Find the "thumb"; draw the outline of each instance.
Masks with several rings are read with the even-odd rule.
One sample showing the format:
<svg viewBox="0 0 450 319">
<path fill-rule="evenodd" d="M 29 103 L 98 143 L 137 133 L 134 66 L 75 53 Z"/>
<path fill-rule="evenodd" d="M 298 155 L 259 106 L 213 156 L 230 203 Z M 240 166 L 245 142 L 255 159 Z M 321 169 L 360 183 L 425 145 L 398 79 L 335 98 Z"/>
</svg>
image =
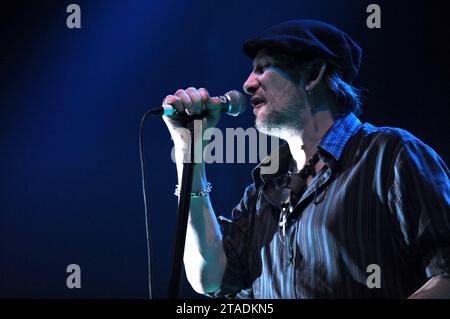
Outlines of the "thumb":
<svg viewBox="0 0 450 319">
<path fill-rule="evenodd" d="M 200 93 L 202 102 L 207 110 L 211 112 L 220 112 L 221 105 L 220 98 L 216 97 L 211 97 L 208 92 L 205 88 L 201 88 L 197 91 Z"/>
<path fill-rule="evenodd" d="M 205 105 L 208 110 L 215 112 L 220 112 L 222 106 L 221 101 L 219 97 L 211 97 L 206 103 Z"/>
</svg>

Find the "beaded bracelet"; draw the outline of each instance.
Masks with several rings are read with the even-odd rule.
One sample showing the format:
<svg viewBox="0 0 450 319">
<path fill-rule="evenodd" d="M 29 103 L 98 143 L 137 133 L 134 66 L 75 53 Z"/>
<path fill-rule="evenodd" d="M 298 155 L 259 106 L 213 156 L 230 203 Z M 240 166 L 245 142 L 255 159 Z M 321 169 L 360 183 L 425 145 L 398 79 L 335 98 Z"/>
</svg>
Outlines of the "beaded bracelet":
<svg viewBox="0 0 450 319">
<path fill-rule="evenodd" d="M 211 192 L 212 188 L 212 186 L 210 182 L 208 182 L 207 185 L 206 189 L 202 190 L 201 191 L 196 193 L 194 192 L 191 193 L 190 197 L 193 198 L 197 198 L 205 196 Z M 176 185 L 174 195 L 179 196 L 180 196 L 180 192 L 181 190 L 179 186 L 180 185 Z"/>
</svg>

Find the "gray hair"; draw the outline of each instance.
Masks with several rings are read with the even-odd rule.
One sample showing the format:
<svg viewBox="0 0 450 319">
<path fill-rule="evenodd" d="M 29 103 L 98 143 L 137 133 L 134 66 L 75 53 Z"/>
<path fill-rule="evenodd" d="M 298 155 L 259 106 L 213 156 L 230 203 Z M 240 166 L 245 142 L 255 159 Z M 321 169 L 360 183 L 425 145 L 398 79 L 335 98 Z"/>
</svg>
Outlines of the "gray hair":
<svg viewBox="0 0 450 319">
<path fill-rule="evenodd" d="M 363 90 L 355 87 L 345 82 L 338 71 L 333 69 L 330 71 L 325 73 L 325 82 L 329 91 L 334 97 L 336 102 L 338 115 L 342 115 L 347 114 L 351 112 L 358 116 L 362 113 L 361 104 L 361 94 Z"/>
</svg>

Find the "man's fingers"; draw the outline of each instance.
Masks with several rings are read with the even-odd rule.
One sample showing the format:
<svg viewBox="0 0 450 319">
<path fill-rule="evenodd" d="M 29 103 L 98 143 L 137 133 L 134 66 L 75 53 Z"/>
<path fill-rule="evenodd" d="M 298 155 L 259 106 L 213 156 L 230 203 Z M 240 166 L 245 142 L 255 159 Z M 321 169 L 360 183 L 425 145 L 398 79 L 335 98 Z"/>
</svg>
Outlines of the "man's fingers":
<svg viewBox="0 0 450 319">
<path fill-rule="evenodd" d="M 198 90 L 202 98 L 202 100 L 206 108 L 207 109 L 211 111 L 219 111 L 221 107 L 220 99 L 217 97 L 210 97 L 209 93 L 205 88 L 201 88 Z"/>
<path fill-rule="evenodd" d="M 184 109 L 183 104 L 181 100 L 182 99 L 177 96 L 173 95 L 167 95 L 163 101 L 163 104 L 167 104 L 171 105 L 179 112 L 184 112 Z"/>
<path fill-rule="evenodd" d="M 185 90 L 180 89 L 174 94 L 177 96 L 181 99 L 183 106 L 185 110 L 188 115 L 192 115 L 194 114 L 194 110 L 192 102 L 189 96 L 186 92 Z"/>
<path fill-rule="evenodd" d="M 204 105 L 202 102 L 201 95 L 197 89 L 192 87 L 187 88 L 185 91 L 189 96 L 192 104 L 193 110 L 195 114 L 200 114 L 202 113 L 204 109 Z"/>
<path fill-rule="evenodd" d="M 173 105 L 175 109 L 179 112 L 187 113 L 189 115 L 200 114 L 207 110 L 216 112 L 220 110 L 221 105 L 219 97 L 210 97 L 209 92 L 204 88 L 197 89 L 193 87 L 190 87 L 185 90 L 181 89 L 177 90 L 175 94 L 166 96 L 164 102 L 168 104 Z"/>
<path fill-rule="evenodd" d="M 186 89 L 180 89 L 175 92 L 175 94 L 167 95 L 163 101 L 163 104 L 170 104 L 178 111 L 172 116 L 163 116 L 164 121 L 168 126 L 170 131 L 174 128 L 186 128 L 190 116 L 202 114 L 202 118 L 204 127 L 215 127 L 220 119 L 221 107 L 221 100 L 217 97 L 210 97 L 209 92 L 204 88 L 195 89 L 193 86 Z"/>
<path fill-rule="evenodd" d="M 210 98 L 209 93 L 205 88 L 200 88 L 198 91 L 201 97 L 202 102 L 205 106 L 206 105 Z"/>
</svg>

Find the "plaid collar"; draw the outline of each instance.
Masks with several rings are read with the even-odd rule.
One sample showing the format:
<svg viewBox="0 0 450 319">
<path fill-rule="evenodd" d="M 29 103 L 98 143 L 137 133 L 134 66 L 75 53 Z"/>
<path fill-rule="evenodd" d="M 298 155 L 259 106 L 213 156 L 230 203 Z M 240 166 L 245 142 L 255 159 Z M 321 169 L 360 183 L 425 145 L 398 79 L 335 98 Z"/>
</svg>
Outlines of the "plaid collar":
<svg viewBox="0 0 450 319">
<path fill-rule="evenodd" d="M 339 161 L 345 146 L 348 142 L 351 137 L 360 129 L 361 123 L 357 117 L 352 113 L 346 115 L 335 120 L 333 124 L 329 130 L 325 134 L 322 138 L 317 147 L 331 155 L 335 160 Z"/>
</svg>

